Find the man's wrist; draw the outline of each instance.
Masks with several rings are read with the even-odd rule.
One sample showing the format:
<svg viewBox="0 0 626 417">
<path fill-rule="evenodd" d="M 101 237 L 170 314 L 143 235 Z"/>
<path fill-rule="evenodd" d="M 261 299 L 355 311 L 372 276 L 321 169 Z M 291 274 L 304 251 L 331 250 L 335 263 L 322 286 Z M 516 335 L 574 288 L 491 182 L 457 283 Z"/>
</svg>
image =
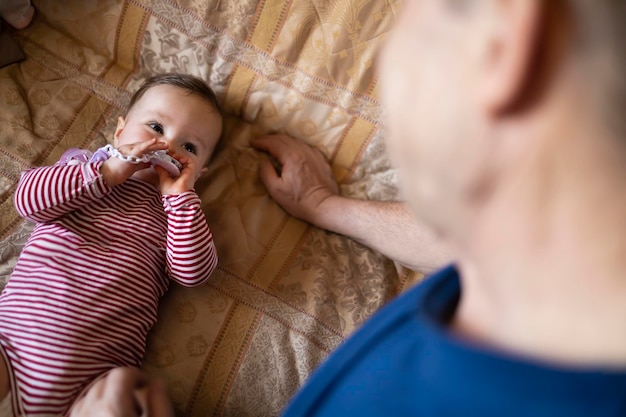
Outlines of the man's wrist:
<svg viewBox="0 0 626 417">
<path fill-rule="evenodd" d="M 340 221 L 340 216 L 339 212 L 341 207 L 342 202 L 346 198 L 339 195 L 330 194 L 319 202 L 318 204 L 307 213 L 307 218 L 303 219 L 316 226 L 335 232 L 338 228 L 337 222 Z"/>
</svg>

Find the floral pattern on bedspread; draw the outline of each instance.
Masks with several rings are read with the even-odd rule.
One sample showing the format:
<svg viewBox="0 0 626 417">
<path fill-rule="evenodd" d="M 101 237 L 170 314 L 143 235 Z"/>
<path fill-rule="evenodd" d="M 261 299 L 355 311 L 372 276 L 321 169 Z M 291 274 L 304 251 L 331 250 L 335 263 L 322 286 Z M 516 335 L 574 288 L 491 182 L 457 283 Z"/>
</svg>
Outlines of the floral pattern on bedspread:
<svg viewBox="0 0 626 417">
<path fill-rule="evenodd" d="M 227 113 L 225 135 L 198 189 L 220 256 L 220 265 L 208 284 L 194 290 L 173 286 L 162 301 L 157 324 L 151 333 L 144 368 L 166 381 L 179 416 L 275 416 L 317 365 L 380 306 L 420 279 L 419 275 L 403 269 L 382 256 L 349 239 L 310 226 L 289 216 L 269 197 L 256 172 L 262 155 L 249 146 L 250 137 L 271 132 L 285 132 L 318 148 L 328 157 L 343 194 L 355 197 L 388 200 L 397 198 L 396 175 L 386 158 L 374 58 L 400 6 L 399 0 L 314 0 L 310 1 L 244 0 L 70 0 L 60 6 L 55 2 L 34 1 L 38 13 L 31 27 L 13 34 L 28 57 L 24 62 L 0 69 L 0 287 L 4 285 L 33 226 L 17 216 L 11 199 L 21 171 L 31 166 L 54 163 L 68 147 L 98 148 L 111 141 L 115 125 L 134 89 L 152 74 L 168 71 L 188 72 L 206 79 L 215 89 Z"/>
</svg>

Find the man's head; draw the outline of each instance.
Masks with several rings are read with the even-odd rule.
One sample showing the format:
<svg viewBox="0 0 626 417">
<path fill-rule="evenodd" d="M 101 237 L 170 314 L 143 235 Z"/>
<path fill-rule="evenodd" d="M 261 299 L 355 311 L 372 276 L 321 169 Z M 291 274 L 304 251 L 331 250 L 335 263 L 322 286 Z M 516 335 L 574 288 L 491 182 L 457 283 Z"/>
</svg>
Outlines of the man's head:
<svg viewBox="0 0 626 417">
<path fill-rule="evenodd" d="M 125 117 L 120 117 L 115 135 L 115 145 L 118 147 L 122 145 L 156 138 L 168 144 L 170 153 L 192 159 L 196 168 L 196 178 L 206 171 L 205 166 L 209 160 L 221 136 L 223 123 L 219 104 L 213 91 L 202 79 L 186 74 L 161 74 L 148 79 L 132 96 Z"/>
<path fill-rule="evenodd" d="M 388 108 L 389 146 L 393 159 L 400 169 L 405 196 L 420 216 L 444 233 L 471 223 L 474 212 L 487 204 L 506 178 L 522 172 L 522 168 L 549 155 L 552 159 L 560 146 L 567 146 L 566 137 L 559 143 L 548 144 L 546 138 L 558 136 L 558 129 L 569 124 L 577 129 L 606 139 L 624 135 L 626 124 L 622 115 L 626 109 L 626 58 L 626 46 L 622 40 L 626 15 L 626 2 L 615 0 L 407 0 L 400 19 L 382 52 L 383 101 Z M 617 147 L 622 144 L 607 140 Z"/>
</svg>

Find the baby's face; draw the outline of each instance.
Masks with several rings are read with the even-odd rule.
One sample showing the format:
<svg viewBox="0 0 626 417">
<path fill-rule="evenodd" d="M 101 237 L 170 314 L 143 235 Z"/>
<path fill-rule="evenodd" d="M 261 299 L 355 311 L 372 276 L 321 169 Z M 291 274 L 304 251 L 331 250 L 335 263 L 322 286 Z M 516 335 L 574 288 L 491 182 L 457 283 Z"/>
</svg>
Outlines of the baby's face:
<svg viewBox="0 0 626 417">
<path fill-rule="evenodd" d="M 127 115 L 126 119 L 121 118 L 115 135 L 116 147 L 149 140 L 155 138 L 168 144 L 168 153 L 183 156 L 194 161 L 196 179 L 205 171 L 204 167 L 216 146 L 222 131 L 222 117 L 214 107 L 204 98 L 180 88 L 168 85 L 158 85 L 147 90 L 141 98 L 136 102 Z"/>
</svg>

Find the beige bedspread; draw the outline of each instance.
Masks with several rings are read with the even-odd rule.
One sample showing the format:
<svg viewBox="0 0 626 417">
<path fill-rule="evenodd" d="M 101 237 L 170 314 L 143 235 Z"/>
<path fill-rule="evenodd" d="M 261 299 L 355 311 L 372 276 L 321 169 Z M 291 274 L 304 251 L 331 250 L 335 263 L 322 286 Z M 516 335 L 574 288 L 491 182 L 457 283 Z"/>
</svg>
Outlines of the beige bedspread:
<svg viewBox="0 0 626 417">
<path fill-rule="evenodd" d="M 394 199 L 396 177 L 385 155 L 381 130 L 381 107 L 377 98 L 376 53 L 401 4 L 396 0 L 71 0 L 34 2 L 39 12 L 30 28 L 14 33 L 28 59 L 0 70 L 0 281 L 3 287 L 32 226 L 19 218 L 13 207 L 12 196 L 21 171 L 33 165 L 53 164 L 68 147 L 98 148 L 111 140 L 115 123 L 135 88 L 149 75 L 167 71 L 187 72 L 203 77 L 215 88 L 228 115 L 225 139 L 198 188 L 220 255 L 219 268 L 206 286 L 190 290 L 173 285 L 161 305 L 159 322 L 151 334 L 144 369 L 165 379 L 180 416 L 276 416 L 313 369 L 373 312 L 420 277 L 402 269 L 389 260 L 344 237 L 312 227 L 286 214 L 268 195 L 256 172 L 261 155 L 248 145 L 254 135 L 283 131 L 321 149 L 331 162 L 343 193 L 357 198 Z"/>
</svg>

